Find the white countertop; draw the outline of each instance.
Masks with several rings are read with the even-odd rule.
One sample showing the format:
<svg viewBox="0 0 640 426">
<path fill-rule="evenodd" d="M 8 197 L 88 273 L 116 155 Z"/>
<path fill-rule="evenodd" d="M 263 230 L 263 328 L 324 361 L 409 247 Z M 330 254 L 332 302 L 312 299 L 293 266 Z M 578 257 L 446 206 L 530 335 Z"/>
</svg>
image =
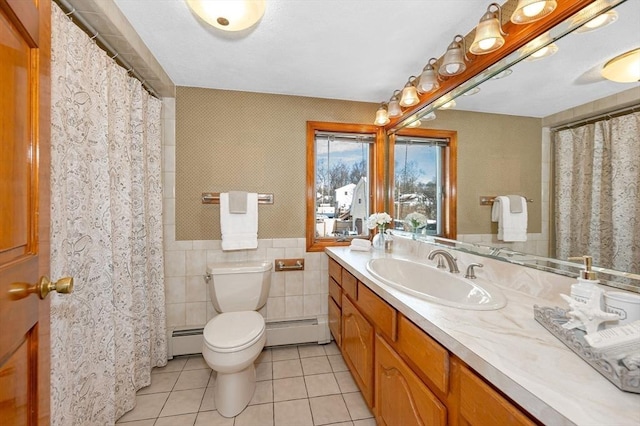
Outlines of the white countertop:
<svg viewBox="0 0 640 426">
<path fill-rule="evenodd" d="M 426 255 L 432 247 L 424 243 L 414 243 L 390 254 L 378 251 L 365 252 L 350 251 L 348 247 L 333 247 L 326 250 L 327 254 L 395 308 L 543 423 L 550 425 L 574 424 L 604 426 L 640 425 L 640 395 L 623 391 L 609 381 L 556 338 L 534 319 L 533 305 L 568 307 L 558 294 L 568 294 L 574 279 L 455 251 L 461 272 L 471 262 L 480 260 L 485 268 L 475 268 L 479 284 L 486 280 L 499 287 L 507 297 L 507 305 L 502 309 L 490 311 L 476 311 L 459 309 L 428 302 L 404 293 L 374 278 L 366 269 L 366 262 L 372 258 L 390 256 L 428 263 Z"/>
</svg>

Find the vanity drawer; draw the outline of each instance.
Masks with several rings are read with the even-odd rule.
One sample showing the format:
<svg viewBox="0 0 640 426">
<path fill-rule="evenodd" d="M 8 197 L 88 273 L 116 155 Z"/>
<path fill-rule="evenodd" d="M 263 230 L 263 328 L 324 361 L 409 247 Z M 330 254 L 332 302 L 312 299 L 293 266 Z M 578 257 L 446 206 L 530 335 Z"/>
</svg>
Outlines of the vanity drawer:
<svg viewBox="0 0 640 426">
<path fill-rule="evenodd" d="M 329 280 L 329 293 L 331 297 L 338 306 L 341 306 L 341 302 L 342 290 L 338 283 L 331 277 Z"/>
<path fill-rule="evenodd" d="M 356 278 L 346 270 L 344 268 L 342 271 L 342 280 L 341 284 L 343 292 L 349 296 L 353 301 L 356 301 L 358 297 L 357 291 L 358 287 L 358 282 Z"/>
<path fill-rule="evenodd" d="M 393 341 L 396 341 L 397 331 L 397 311 L 374 293 L 367 286 L 360 282 L 358 285 L 358 296 L 357 305 L 370 319 L 377 327 L 384 334 Z"/>
<path fill-rule="evenodd" d="M 417 372 L 435 386 L 435 388 L 445 394 L 448 392 L 449 384 L 449 352 L 403 315 L 399 315 L 398 330 L 397 348 L 409 361 Z"/>
<path fill-rule="evenodd" d="M 333 259 L 330 256 L 329 259 L 328 266 L 329 276 L 333 278 L 340 287 L 341 283 L 341 279 L 342 281 L 341 274 L 342 268 L 339 263 L 338 263 Z"/>
</svg>

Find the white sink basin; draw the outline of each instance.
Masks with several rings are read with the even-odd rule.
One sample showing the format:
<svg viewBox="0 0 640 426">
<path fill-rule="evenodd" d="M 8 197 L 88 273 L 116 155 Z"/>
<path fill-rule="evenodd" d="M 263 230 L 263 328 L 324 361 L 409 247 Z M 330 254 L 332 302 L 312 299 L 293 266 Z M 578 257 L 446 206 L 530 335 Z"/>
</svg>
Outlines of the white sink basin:
<svg viewBox="0 0 640 426">
<path fill-rule="evenodd" d="M 376 278 L 387 284 L 411 295 L 433 302 L 452 307 L 471 310 L 495 310 L 506 306 L 506 298 L 499 289 L 487 283 L 480 284 L 472 280 L 464 278 L 459 274 L 453 274 L 445 270 L 441 270 L 431 266 L 411 261 L 393 258 L 377 258 L 369 261 L 366 266 L 367 270 Z"/>
</svg>

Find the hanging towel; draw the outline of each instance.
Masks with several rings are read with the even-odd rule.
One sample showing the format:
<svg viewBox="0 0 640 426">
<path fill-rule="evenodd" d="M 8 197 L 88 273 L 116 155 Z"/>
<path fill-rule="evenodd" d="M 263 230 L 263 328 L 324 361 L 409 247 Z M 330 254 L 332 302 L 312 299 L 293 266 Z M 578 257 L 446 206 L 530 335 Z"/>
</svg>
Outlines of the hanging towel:
<svg viewBox="0 0 640 426">
<path fill-rule="evenodd" d="M 243 214 L 247 213 L 247 192 L 239 191 L 229 191 L 229 213 L 234 214 Z"/>
<path fill-rule="evenodd" d="M 256 249 L 258 244 L 257 242 L 258 222 L 258 193 L 247 193 L 246 198 L 246 213 L 242 214 L 230 212 L 229 193 L 220 193 L 220 221 L 222 237 L 222 241 L 221 246 L 222 250 Z"/>
<path fill-rule="evenodd" d="M 527 241 L 527 207 L 526 200 L 522 197 L 518 196 L 521 200 L 521 212 L 515 213 L 511 211 L 510 198 L 516 196 L 497 196 L 494 200 L 492 208 L 492 222 L 498 222 L 498 239 L 507 242 L 512 242 Z"/>
</svg>

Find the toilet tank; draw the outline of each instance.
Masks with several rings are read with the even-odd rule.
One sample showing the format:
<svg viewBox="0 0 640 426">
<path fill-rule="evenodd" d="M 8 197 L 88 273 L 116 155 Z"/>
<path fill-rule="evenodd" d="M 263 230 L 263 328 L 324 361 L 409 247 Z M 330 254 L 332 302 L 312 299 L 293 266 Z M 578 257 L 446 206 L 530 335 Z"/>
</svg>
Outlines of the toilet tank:
<svg viewBox="0 0 640 426">
<path fill-rule="evenodd" d="M 210 298 L 217 312 L 256 311 L 265 305 L 270 289 L 272 264 L 267 261 L 246 261 L 242 262 L 211 263 L 207 268 L 207 272 L 211 277 L 209 284 Z"/>
</svg>

